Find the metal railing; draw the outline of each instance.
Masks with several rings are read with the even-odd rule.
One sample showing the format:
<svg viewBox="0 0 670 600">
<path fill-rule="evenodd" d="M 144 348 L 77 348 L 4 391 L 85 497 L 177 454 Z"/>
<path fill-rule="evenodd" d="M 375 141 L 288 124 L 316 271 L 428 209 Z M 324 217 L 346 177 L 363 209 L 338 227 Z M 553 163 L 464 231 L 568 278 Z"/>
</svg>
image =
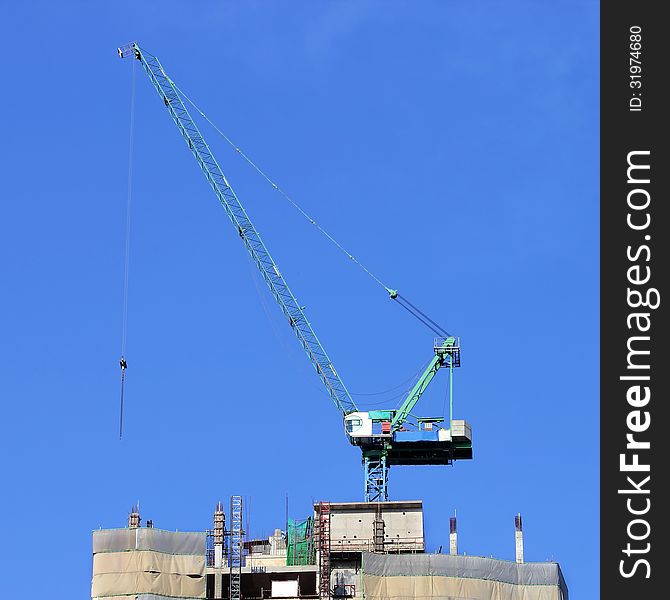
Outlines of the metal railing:
<svg viewBox="0 0 670 600">
<path fill-rule="evenodd" d="M 374 539 L 348 538 L 331 538 L 331 553 L 346 552 L 375 552 Z M 397 537 L 384 539 L 383 550 L 384 553 L 393 553 L 422 552 L 424 549 L 424 541 L 422 537 L 416 537 L 402 538 Z"/>
</svg>

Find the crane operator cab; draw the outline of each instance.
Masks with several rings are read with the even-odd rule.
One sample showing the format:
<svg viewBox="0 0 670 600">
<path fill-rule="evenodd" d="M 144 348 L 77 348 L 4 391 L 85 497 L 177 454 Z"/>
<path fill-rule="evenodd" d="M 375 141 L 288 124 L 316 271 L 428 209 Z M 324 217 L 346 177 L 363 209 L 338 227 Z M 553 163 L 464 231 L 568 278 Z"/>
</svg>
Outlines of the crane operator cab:
<svg viewBox="0 0 670 600">
<path fill-rule="evenodd" d="M 393 436 L 391 429 L 391 422 L 395 411 L 372 411 L 368 412 L 354 412 L 345 416 L 345 431 L 352 445 L 366 445 L 385 440 L 391 440 Z"/>
<path fill-rule="evenodd" d="M 442 417 L 430 417 L 418 418 L 416 423 L 411 425 L 407 423 L 408 427 L 397 425 L 394 431 L 393 421 L 396 411 L 371 411 L 367 412 L 352 412 L 344 417 L 345 432 L 351 444 L 366 449 L 385 447 L 388 452 L 389 464 L 450 464 L 454 459 L 472 459 L 472 436 L 470 424 L 463 420 L 454 420 L 450 423 Z"/>
</svg>

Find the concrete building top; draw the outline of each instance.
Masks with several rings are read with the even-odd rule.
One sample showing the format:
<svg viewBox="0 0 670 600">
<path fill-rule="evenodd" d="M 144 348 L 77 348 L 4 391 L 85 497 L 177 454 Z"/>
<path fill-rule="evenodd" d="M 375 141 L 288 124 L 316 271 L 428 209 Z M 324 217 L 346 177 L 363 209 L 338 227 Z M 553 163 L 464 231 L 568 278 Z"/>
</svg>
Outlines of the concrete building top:
<svg viewBox="0 0 670 600">
<path fill-rule="evenodd" d="M 379 505 L 383 509 L 405 510 L 422 509 L 422 500 L 407 500 L 405 501 L 366 502 L 330 502 L 329 504 L 331 511 L 371 511 L 376 510 Z M 314 503 L 314 508 L 318 513 L 319 503 Z"/>
</svg>

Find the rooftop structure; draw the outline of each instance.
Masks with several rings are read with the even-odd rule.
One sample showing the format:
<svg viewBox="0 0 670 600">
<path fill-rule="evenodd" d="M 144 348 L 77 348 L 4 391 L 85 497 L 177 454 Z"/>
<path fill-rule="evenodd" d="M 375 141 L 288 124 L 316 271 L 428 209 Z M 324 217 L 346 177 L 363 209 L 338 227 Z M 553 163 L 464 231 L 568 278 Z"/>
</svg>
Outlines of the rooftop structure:
<svg viewBox="0 0 670 600">
<path fill-rule="evenodd" d="M 175 532 L 140 526 L 140 512 L 134 508 L 126 528 L 93 531 L 93 557 L 92 600 L 245 599 L 325 599 L 340 598 L 382 600 L 414 598 L 466 598 L 470 600 L 568 600 L 568 591 L 559 565 L 554 562 L 524 563 L 521 515 L 515 517 L 515 561 L 457 554 L 456 517 L 450 517 L 449 554 L 427 553 L 424 536 L 422 500 L 374 503 L 356 502 L 338 503 L 321 502 L 314 505 L 312 515 L 301 521 L 288 521 L 288 532 L 277 528 L 268 538 L 248 539 L 242 528 L 233 524 L 226 530 L 223 505 L 219 502 L 214 513 L 213 529 L 196 533 Z M 240 497 L 236 495 L 230 505 L 233 512 L 241 511 Z"/>
</svg>

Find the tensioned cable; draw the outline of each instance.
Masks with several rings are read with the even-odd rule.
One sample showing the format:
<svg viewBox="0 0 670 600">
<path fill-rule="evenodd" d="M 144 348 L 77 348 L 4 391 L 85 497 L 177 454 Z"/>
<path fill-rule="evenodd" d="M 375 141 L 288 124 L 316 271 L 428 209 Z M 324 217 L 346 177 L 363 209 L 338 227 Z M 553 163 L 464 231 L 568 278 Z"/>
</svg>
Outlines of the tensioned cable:
<svg viewBox="0 0 670 600">
<path fill-rule="evenodd" d="M 122 439 L 123 427 L 124 392 L 125 380 L 125 372 L 127 365 L 125 358 L 127 339 L 128 295 L 130 244 L 132 192 L 133 159 L 134 137 L 135 97 L 136 80 L 135 71 L 135 61 L 133 61 L 132 74 L 130 116 L 129 150 L 126 219 L 124 269 L 122 326 L 121 358 L 119 362 L 121 369 L 120 417 L 119 420 L 119 438 Z"/>
<path fill-rule="evenodd" d="M 129 148 L 127 198 L 125 232 L 124 278 L 123 291 L 122 341 L 121 348 L 121 355 L 124 356 L 126 351 L 127 335 L 127 316 L 128 294 L 129 268 L 130 244 L 131 211 L 132 197 L 133 154 L 134 142 L 134 124 L 135 102 L 135 86 L 136 82 L 135 73 L 135 61 L 133 61 L 131 93 L 130 120 Z"/>
<path fill-rule="evenodd" d="M 259 282 L 260 275 L 250 255 L 247 262 L 250 276 L 253 282 L 260 302 L 264 312 L 270 324 L 274 334 L 278 341 L 284 348 L 286 354 L 298 373 L 302 374 L 305 370 L 301 367 L 305 364 L 302 360 L 298 362 L 296 359 L 295 349 L 287 344 L 286 339 L 280 334 L 278 329 L 266 302 L 265 297 L 261 290 L 261 286 Z M 320 385 L 316 385 L 316 383 L 312 378 L 306 379 L 311 386 L 326 396 L 329 396 L 325 389 Z M 298 364 L 302 365 L 299 367 Z"/>
<path fill-rule="evenodd" d="M 422 371 L 424 371 L 430 361 L 428 361 L 417 371 L 413 377 L 403 383 L 407 384 L 410 381 L 409 385 L 406 385 L 404 390 L 399 393 L 385 399 L 379 402 L 371 403 L 366 403 L 366 408 L 383 404 L 387 405 L 395 401 L 394 410 L 398 410 L 407 397 L 419 378 Z"/>
<path fill-rule="evenodd" d="M 397 299 L 402 306 L 439 335 L 446 337 L 451 337 L 451 335 L 443 328 L 422 311 L 403 296 L 397 293 Z"/>
<path fill-rule="evenodd" d="M 411 309 L 404 305 L 405 304 L 400 303 L 400 306 L 410 313 L 414 317 L 425 325 L 430 329 L 437 335 L 442 335 L 441 333 L 434 328 L 426 321 L 419 316 L 414 313 Z"/>
<path fill-rule="evenodd" d="M 276 190 L 334 245 L 373 279 L 377 283 L 390 293 L 392 290 L 387 286 L 355 257 L 349 252 L 334 238 L 325 230 L 321 227 L 317 221 L 313 218 L 276 183 L 238 146 L 214 123 L 207 116 L 177 85 L 172 82 L 173 86 L 214 129 L 223 137 L 230 146 Z"/>
<path fill-rule="evenodd" d="M 376 396 L 385 394 L 396 390 L 402 387 L 406 386 L 407 383 L 416 379 L 419 374 L 425 370 L 427 366 L 429 361 L 421 365 L 417 371 L 397 385 L 393 387 L 383 391 L 370 393 L 354 393 L 350 391 L 351 395 L 360 396 Z"/>
<path fill-rule="evenodd" d="M 233 149 L 302 215 L 306 219 L 334 245 L 352 261 L 389 293 L 392 299 L 400 300 L 399 293 L 385 284 L 331 235 L 295 201 L 264 171 L 237 145 L 216 125 L 174 81 L 170 80 L 172 85 L 178 92 Z M 429 317 L 405 298 L 401 298 L 408 306 L 401 304 L 407 311 L 438 335 L 448 337 L 450 335 Z"/>
<path fill-rule="evenodd" d="M 365 402 L 365 411 L 370 407 L 381 406 L 383 405 L 387 407 L 393 405 L 394 410 L 398 409 L 401 403 L 406 399 L 409 392 L 412 386 L 409 386 L 408 388 L 399 393 L 384 399 L 384 400 L 376 402 Z"/>
<path fill-rule="evenodd" d="M 414 382 L 409 386 L 408 386 L 406 390 L 396 404 L 396 410 L 400 409 L 401 403 L 402 401 L 403 403 L 403 398 L 404 394 L 408 394 L 414 386 L 416 382 L 419 378 L 419 373 L 417 373 L 415 382 Z M 431 361 L 427 361 L 429 362 L 425 363 L 424 370 L 428 365 Z"/>
</svg>

